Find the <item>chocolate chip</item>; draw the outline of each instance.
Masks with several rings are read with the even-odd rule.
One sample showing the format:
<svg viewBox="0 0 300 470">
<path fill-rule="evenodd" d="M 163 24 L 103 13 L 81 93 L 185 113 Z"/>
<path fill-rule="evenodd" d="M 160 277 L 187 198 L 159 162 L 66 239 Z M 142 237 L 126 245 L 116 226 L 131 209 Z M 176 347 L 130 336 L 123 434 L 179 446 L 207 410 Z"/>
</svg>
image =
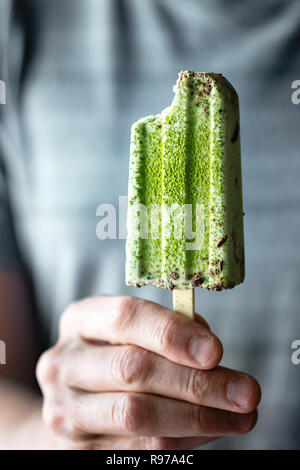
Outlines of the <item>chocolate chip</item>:
<svg viewBox="0 0 300 470">
<path fill-rule="evenodd" d="M 217 248 L 220 248 L 226 241 L 228 237 L 226 234 L 225 236 L 223 236 L 217 245 Z"/>
<path fill-rule="evenodd" d="M 220 279 L 220 280 L 210 287 L 210 290 L 216 291 L 220 291 L 223 290 L 224 286 L 223 285 L 223 279 Z"/>
<path fill-rule="evenodd" d="M 223 286 L 218 284 L 216 284 L 210 287 L 210 290 L 217 291 L 221 291 L 223 288 Z"/>
<path fill-rule="evenodd" d="M 192 282 L 192 287 L 197 287 L 201 285 L 202 283 L 203 285 L 204 279 L 200 278 L 197 279 L 194 279 Z"/>
<path fill-rule="evenodd" d="M 179 275 L 174 271 L 170 273 L 170 277 L 175 280 L 177 280 L 179 277 Z"/>
</svg>

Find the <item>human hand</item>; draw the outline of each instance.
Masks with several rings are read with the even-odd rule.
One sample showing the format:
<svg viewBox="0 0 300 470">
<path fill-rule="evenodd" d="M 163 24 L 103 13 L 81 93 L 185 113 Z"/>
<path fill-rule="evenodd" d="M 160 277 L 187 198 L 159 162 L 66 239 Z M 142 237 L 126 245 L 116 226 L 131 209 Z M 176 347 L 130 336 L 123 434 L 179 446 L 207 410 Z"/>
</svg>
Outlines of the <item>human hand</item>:
<svg viewBox="0 0 300 470">
<path fill-rule="evenodd" d="M 218 366 L 222 356 L 222 346 L 218 338 L 210 331 L 206 322 L 200 317 L 193 321 L 154 303 L 133 297 L 112 297 L 100 296 L 72 303 L 61 317 L 59 338 L 56 345 L 42 355 L 37 368 L 37 375 L 44 397 L 43 414 L 45 422 L 54 432 L 61 442 L 62 447 L 70 449 L 156 449 L 192 449 L 224 435 L 245 433 L 252 429 L 257 419 L 256 408 L 260 399 L 260 388 L 255 379 L 246 374 Z"/>
</svg>

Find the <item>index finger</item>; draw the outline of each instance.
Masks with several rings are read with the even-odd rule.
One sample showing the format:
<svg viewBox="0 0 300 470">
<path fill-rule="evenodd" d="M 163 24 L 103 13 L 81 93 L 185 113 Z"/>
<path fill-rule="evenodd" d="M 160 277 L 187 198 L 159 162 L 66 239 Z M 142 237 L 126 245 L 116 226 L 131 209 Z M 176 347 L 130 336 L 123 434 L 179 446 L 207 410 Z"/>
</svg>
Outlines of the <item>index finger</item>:
<svg viewBox="0 0 300 470">
<path fill-rule="evenodd" d="M 87 299 L 76 303 L 67 311 L 62 322 L 62 334 L 71 331 L 86 340 L 97 341 L 106 341 L 113 344 L 127 344 L 136 345 L 165 357 L 170 360 L 179 364 L 201 369 L 212 369 L 220 362 L 223 350 L 219 339 L 206 327 L 179 314 L 152 302 L 133 297 L 117 297 L 101 296 Z"/>
</svg>

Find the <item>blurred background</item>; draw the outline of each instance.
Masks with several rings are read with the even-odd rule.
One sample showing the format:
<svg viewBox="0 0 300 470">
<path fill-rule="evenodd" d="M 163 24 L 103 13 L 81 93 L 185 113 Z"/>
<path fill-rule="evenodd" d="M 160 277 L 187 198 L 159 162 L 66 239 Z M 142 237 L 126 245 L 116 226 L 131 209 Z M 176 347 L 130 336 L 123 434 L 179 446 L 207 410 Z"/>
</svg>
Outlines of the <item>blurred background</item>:
<svg viewBox="0 0 300 470">
<path fill-rule="evenodd" d="M 234 85 L 240 97 L 241 131 L 245 225 L 246 277 L 244 284 L 228 292 L 207 292 L 196 288 L 196 311 L 203 315 L 224 344 L 223 365 L 253 374 L 261 384 L 263 393 L 258 424 L 249 435 L 225 438 L 203 447 L 221 449 L 299 449 L 300 409 L 300 367 L 291 363 L 291 342 L 300 338 L 300 254 L 299 250 L 300 204 L 299 105 L 291 104 L 292 82 L 300 78 L 300 2 L 295 0 L 105 0 L 0 0 L 0 78 L 7 82 L 7 104 L 1 107 L 1 167 L 0 246 L 2 267 L 15 268 L 21 262 L 31 275 L 42 351 L 56 340 L 58 319 L 64 307 L 75 299 L 96 294 L 126 294 L 140 296 L 171 307 L 171 292 L 151 287 L 137 289 L 126 287 L 124 278 L 125 240 L 99 240 L 96 236 L 96 207 L 103 202 L 118 205 L 118 196 L 127 194 L 130 125 L 140 117 L 158 113 L 171 103 L 178 72 L 183 69 L 221 73 Z"/>
</svg>

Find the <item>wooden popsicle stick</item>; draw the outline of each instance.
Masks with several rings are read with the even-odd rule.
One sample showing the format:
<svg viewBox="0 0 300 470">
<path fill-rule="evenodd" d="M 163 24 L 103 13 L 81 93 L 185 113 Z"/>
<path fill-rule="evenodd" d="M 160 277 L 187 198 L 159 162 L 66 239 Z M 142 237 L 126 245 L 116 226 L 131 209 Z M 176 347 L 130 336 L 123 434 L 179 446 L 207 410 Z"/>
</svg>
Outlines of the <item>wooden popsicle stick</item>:
<svg viewBox="0 0 300 470">
<path fill-rule="evenodd" d="M 194 319 L 194 289 L 173 289 L 173 310 L 186 316 L 192 319 Z"/>
</svg>

